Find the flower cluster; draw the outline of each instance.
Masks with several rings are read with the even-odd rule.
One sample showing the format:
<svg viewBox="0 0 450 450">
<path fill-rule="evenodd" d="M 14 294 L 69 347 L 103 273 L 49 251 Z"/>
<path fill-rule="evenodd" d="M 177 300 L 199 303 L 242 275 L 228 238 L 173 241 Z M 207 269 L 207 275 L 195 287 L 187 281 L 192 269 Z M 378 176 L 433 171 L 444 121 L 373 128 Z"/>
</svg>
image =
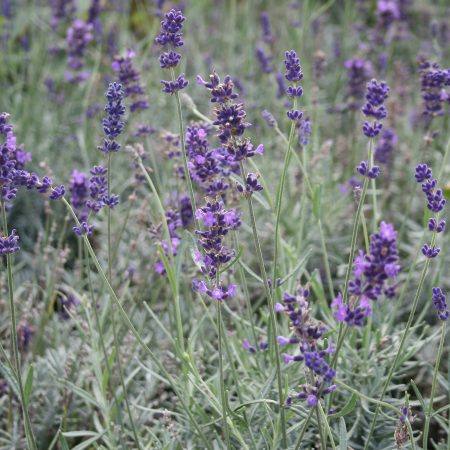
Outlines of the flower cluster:
<svg viewBox="0 0 450 450">
<path fill-rule="evenodd" d="M 377 145 L 375 151 L 374 157 L 377 162 L 388 165 L 392 164 L 393 156 L 393 151 L 398 142 L 397 136 L 394 130 L 390 128 L 385 128 L 381 134 Z"/>
<path fill-rule="evenodd" d="M 326 330 L 325 326 L 321 322 L 317 321 L 310 316 L 310 310 L 308 301 L 309 295 L 309 289 L 305 289 L 299 288 L 296 295 L 292 295 L 287 292 L 283 293 L 283 304 L 277 303 L 274 309 L 278 312 L 283 312 L 289 319 L 291 329 L 293 333 L 293 337 L 287 338 L 279 335 L 277 339 L 280 345 L 294 344 L 298 346 L 299 350 L 298 354 L 294 355 L 283 353 L 285 363 L 303 361 L 306 366 L 314 378 L 314 384 L 306 384 L 301 386 L 301 392 L 287 398 L 288 405 L 292 404 L 294 398 L 301 399 L 306 399 L 306 403 L 308 407 L 316 407 L 320 397 L 329 393 L 336 389 L 332 382 L 337 372 L 325 361 L 325 356 L 335 350 L 331 346 L 324 350 L 319 350 L 318 341 Z"/>
<path fill-rule="evenodd" d="M 267 74 L 272 73 L 273 69 L 271 63 L 272 65 L 272 57 L 265 52 L 265 50 L 261 47 L 257 47 L 255 53 L 260 65 L 261 72 Z"/>
<path fill-rule="evenodd" d="M 117 73 L 117 80 L 124 88 L 124 96 L 131 98 L 130 112 L 134 112 L 140 110 L 144 110 L 149 108 L 149 104 L 143 87 L 140 81 L 140 73 L 133 65 L 133 59 L 136 55 L 134 51 L 129 48 L 124 56 L 116 56 L 112 64 L 112 70 Z"/>
<path fill-rule="evenodd" d="M 102 120 L 105 137 L 102 145 L 97 148 L 105 153 L 116 152 L 120 151 L 120 144 L 115 139 L 123 132 L 124 123 L 122 120 L 125 113 L 125 108 L 122 102 L 123 100 L 124 93 L 120 84 L 114 82 L 110 84 L 106 93 L 107 103 L 104 110 L 107 112 L 107 117 Z"/>
<path fill-rule="evenodd" d="M 89 188 L 87 176 L 84 172 L 81 172 L 77 170 L 73 170 L 71 180 L 69 187 L 70 197 L 71 204 L 75 211 L 80 222 L 87 221 L 88 211 L 86 204 L 88 200 L 89 194 Z"/>
<path fill-rule="evenodd" d="M 370 138 L 376 137 L 380 132 L 383 126 L 380 120 L 386 118 L 387 114 L 386 110 L 384 106 L 384 102 L 387 98 L 389 93 L 389 86 L 384 82 L 379 82 L 373 78 L 367 85 L 366 103 L 363 107 L 362 110 L 365 116 L 369 118 L 372 117 L 374 121 L 370 123 L 366 120 L 363 125 L 363 131 L 366 136 Z"/>
<path fill-rule="evenodd" d="M 207 228 L 203 231 L 197 230 L 196 233 L 199 237 L 198 244 L 202 247 L 204 254 L 197 252 L 195 256 L 195 261 L 200 267 L 203 273 L 209 280 L 211 287 L 208 287 L 204 281 L 193 279 L 193 287 L 194 291 L 203 293 L 216 300 L 221 301 L 235 294 L 236 286 L 234 285 L 225 286 L 221 282 L 218 275 L 221 266 L 228 263 L 233 257 L 235 253 L 224 246 L 224 239 L 228 232 L 239 227 L 241 223 L 239 214 L 234 209 L 226 210 L 221 199 L 217 198 L 208 200 L 205 206 L 198 209 L 195 214 L 197 219 L 202 222 Z"/>
<path fill-rule="evenodd" d="M 270 17 L 268 13 L 266 11 L 262 11 L 260 15 L 260 21 L 262 32 L 262 38 L 265 43 L 271 45 L 274 41 L 274 35 L 273 35 L 270 21 Z"/>
<path fill-rule="evenodd" d="M 443 105 L 446 103 L 450 104 L 450 94 L 446 89 L 450 84 L 450 69 L 441 69 L 438 63 L 432 63 L 422 57 L 419 62 L 419 72 L 421 76 L 421 85 L 422 97 L 424 101 L 424 114 L 432 117 L 444 115 Z"/>
<path fill-rule="evenodd" d="M 383 294 L 389 298 L 394 297 L 396 285 L 387 285 L 389 280 L 395 280 L 400 270 L 398 252 L 396 242 L 396 232 L 392 224 L 381 222 L 379 232 L 371 235 L 369 250 L 366 254 L 360 250 L 354 259 L 353 270 L 354 279 L 349 282 L 349 291 L 351 295 L 348 303 L 345 303 L 340 292 L 332 303 L 335 319 L 340 322 L 345 321 L 348 326 L 363 326 L 365 317 L 371 315 L 372 309 L 369 300 L 375 301 Z"/>
<path fill-rule="evenodd" d="M 232 169 L 228 160 L 229 158 L 223 147 L 211 149 L 207 140 L 208 130 L 203 124 L 191 124 L 186 131 L 186 150 L 188 158 L 188 167 L 192 180 L 195 181 L 208 196 L 213 197 L 217 195 L 223 196 L 230 185 L 225 181 Z"/>
<path fill-rule="evenodd" d="M 351 110 L 357 110 L 361 107 L 367 81 L 373 75 L 373 69 L 371 63 L 360 58 L 353 58 L 345 61 L 345 67 L 347 71 L 348 85 L 347 102 L 348 100 L 347 108 Z"/>
<path fill-rule="evenodd" d="M 161 68 L 166 69 L 172 69 L 176 67 L 181 59 L 181 55 L 173 50 L 184 45 L 183 38 L 181 31 L 185 18 L 180 11 L 172 9 L 164 15 L 159 33 L 155 40 L 160 46 L 169 48 L 169 50 L 161 54 L 159 60 Z M 173 94 L 186 87 L 189 84 L 182 73 L 176 80 L 169 81 L 161 80 L 163 86 L 163 92 Z"/>
<path fill-rule="evenodd" d="M 443 190 L 437 187 L 438 180 L 432 178 L 432 169 L 426 164 L 419 164 L 415 170 L 415 177 L 417 182 L 421 184 L 422 190 L 425 195 L 427 202 L 427 207 L 431 212 L 436 213 L 436 217 L 429 218 L 428 227 L 433 234 L 432 242 L 430 245 L 426 244 L 422 247 L 422 252 L 427 258 L 434 258 L 439 254 L 440 248 L 435 246 L 434 243 L 436 234 L 438 234 L 445 230 L 445 220 L 439 220 L 439 214 L 444 208 L 446 201 L 443 197 Z"/>
<path fill-rule="evenodd" d="M 293 99 L 293 102 L 295 102 L 295 98 L 303 96 L 303 91 L 302 87 L 296 84 L 303 78 L 303 74 L 301 68 L 300 61 L 295 51 L 291 50 L 285 52 L 285 58 L 284 62 L 286 70 L 285 74 L 285 78 L 292 84 L 286 89 L 286 94 Z M 287 112 L 288 118 L 293 121 L 297 122 L 301 121 L 304 113 L 296 109 L 292 109 Z"/>
<path fill-rule="evenodd" d="M 68 64 L 70 71 L 65 76 L 66 80 L 72 83 L 77 83 L 85 81 L 89 77 L 89 73 L 82 71 L 84 64 L 84 58 L 87 46 L 93 40 L 93 36 L 92 32 L 93 28 L 92 24 L 83 21 L 78 19 L 73 22 L 71 27 L 67 31 L 66 39 L 68 50 Z"/>
<path fill-rule="evenodd" d="M 211 93 L 211 102 L 218 104 L 214 110 L 216 119 L 212 124 L 218 127 L 219 132 L 218 137 L 224 149 L 224 156 L 228 164 L 231 168 L 246 159 L 263 153 L 264 149 L 263 145 L 259 145 L 255 148 L 248 138 L 241 138 L 245 131 L 251 124 L 245 121 L 246 114 L 243 103 L 235 103 L 232 101 L 239 96 L 233 90 L 234 85 L 230 76 L 225 76 L 222 83 L 217 73 L 210 74 L 208 83 L 199 76 L 197 78 L 198 82 L 206 87 Z"/>
<path fill-rule="evenodd" d="M 8 121 L 9 114 L 4 112 L 0 114 L 0 138 L 3 142 L 0 141 L 0 195 L 3 202 L 8 203 L 12 202 L 16 196 L 19 187 L 24 187 L 28 190 L 35 190 L 42 194 L 47 194 L 51 200 L 56 200 L 62 197 L 65 192 L 64 186 L 53 186 L 52 181 L 49 177 L 45 176 L 40 179 L 37 174 L 31 173 L 24 169 L 25 163 L 31 160 L 31 155 L 22 148 L 17 146 L 16 138 L 14 134 L 13 127 Z M 13 230 L 10 236 L 5 235 L 0 237 L 0 254 L 4 254 L 13 253 L 19 250 L 18 241 L 19 238 Z"/>
<path fill-rule="evenodd" d="M 448 318 L 450 313 L 448 309 L 448 306 L 446 301 L 446 297 L 443 293 L 441 287 L 433 287 L 432 290 L 433 295 L 432 296 L 432 300 L 435 308 L 438 314 L 439 320 L 446 321 Z"/>
</svg>

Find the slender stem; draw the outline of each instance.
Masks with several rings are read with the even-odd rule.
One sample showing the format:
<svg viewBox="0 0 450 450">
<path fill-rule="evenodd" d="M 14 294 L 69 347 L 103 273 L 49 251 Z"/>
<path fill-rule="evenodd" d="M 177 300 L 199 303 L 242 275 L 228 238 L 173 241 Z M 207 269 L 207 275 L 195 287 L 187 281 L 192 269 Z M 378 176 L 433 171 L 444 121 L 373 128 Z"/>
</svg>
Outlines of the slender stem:
<svg viewBox="0 0 450 450">
<path fill-rule="evenodd" d="M 195 214 L 196 208 L 195 196 L 193 186 L 190 174 L 188 167 L 185 137 L 183 126 L 183 120 L 181 104 L 179 93 L 178 90 L 175 94 L 177 110 L 178 119 L 179 123 L 179 132 L 181 144 L 182 158 L 185 179 L 187 184 L 192 207 Z M 171 73 L 172 81 L 176 80 L 174 69 L 172 68 L 170 69 Z M 198 222 L 194 213 L 194 218 L 196 229 L 200 229 Z"/>
<path fill-rule="evenodd" d="M 165 230 L 166 238 L 168 244 L 169 254 L 169 259 L 172 265 L 174 265 L 174 260 L 172 244 L 170 233 L 164 208 L 160 198 L 152 180 L 140 157 L 136 155 L 139 166 L 143 173 L 157 202 L 158 208 L 160 212 L 164 230 Z M 185 346 L 181 312 L 178 288 L 176 281 L 170 284 L 173 286 L 175 317 L 177 332 L 177 339 L 182 353 L 184 354 L 185 350 Z M 172 276 L 168 272 L 168 277 Z"/>
<path fill-rule="evenodd" d="M 231 449 L 230 436 L 228 424 L 227 419 L 227 404 L 225 388 L 224 380 L 223 363 L 223 352 L 222 345 L 223 333 L 223 329 L 221 309 L 221 305 L 220 301 L 217 301 L 217 319 L 218 341 L 219 363 L 220 385 L 221 396 L 222 412 L 223 424 L 226 443 L 227 449 Z"/>
<path fill-rule="evenodd" d="M 394 361 L 390 366 L 390 368 L 380 396 L 380 401 L 382 401 L 393 376 L 402 353 L 404 345 L 405 345 L 408 335 L 415 313 L 417 307 L 427 271 L 430 263 L 430 258 L 427 258 L 423 269 L 412 305 L 411 311 L 396 354 Z M 367 450 L 375 427 L 379 412 L 379 407 L 377 406 L 366 441 L 364 449 Z M 431 246 L 434 245 L 436 238 L 436 232 L 433 235 Z"/>
<path fill-rule="evenodd" d="M 321 449 L 326 449 L 326 441 L 323 428 L 321 419 L 318 407 L 315 407 L 314 409 L 315 411 L 318 424 L 319 435 L 320 437 Z"/>
<path fill-rule="evenodd" d="M 26 402 L 22 380 L 20 358 L 18 347 L 17 328 L 16 314 L 14 300 L 12 264 L 11 254 L 7 254 L 6 258 L 9 302 L 11 318 L 11 331 L 12 339 L 13 359 L 16 370 L 17 380 L 19 386 L 20 400 L 23 413 L 24 425 L 28 446 L 33 450 L 37 450 L 37 447 L 30 419 Z M 1 205 L 3 226 L 3 233 L 8 237 L 8 228 L 5 203 L 2 199 Z"/>
<path fill-rule="evenodd" d="M 148 346 L 142 338 L 125 311 L 117 295 L 109 282 L 107 277 L 93 249 L 87 236 L 82 235 L 83 242 L 96 268 L 102 279 L 104 284 L 118 308 L 119 315 L 126 326 L 131 332 L 146 353 L 161 372 L 169 384 L 176 394 L 191 423 L 207 448 L 212 450 L 211 442 L 206 438 L 199 425 L 197 419 L 193 416 L 190 405 L 185 402 L 183 396 L 183 391 L 179 389 L 174 380 L 170 374 L 158 358 Z M 82 227 L 72 207 L 65 197 L 62 197 L 61 200 L 73 218 L 78 227 Z"/>
<path fill-rule="evenodd" d="M 372 227 L 373 233 L 376 233 L 378 224 L 378 211 L 377 202 L 376 185 L 376 181 L 375 179 L 371 179 L 372 198 L 373 210 L 373 225 Z M 373 146 L 373 139 L 369 139 L 369 163 L 370 167 L 373 167 L 374 163 L 374 155 L 372 150 Z"/>
<path fill-rule="evenodd" d="M 307 417 L 306 417 L 301 430 L 298 437 L 295 447 L 295 450 L 299 450 L 302 444 L 303 438 L 308 426 L 314 412 L 314 408 L 311 408 Z"/>
<path fill-rule="evenodd" d="M 445 338 L 446 330 L 446 321 L 442 321 L 440 342 L 436 360 L 434 370 L 433 379 L 430 397 L 428 406 L 428 410 L 425 416 L 425 420 L 423 434 L 423 449 L 427 450 L 428 446 L 428 436 L 431 418 L 433 411 L 433 403 L 437 385 L 437 379 L 439 371 L 440 364 L 442 356 Z"/>
<path fill-rule="evenodd" d="M 274 295 L 276 288 L 276 282 L 278 275 L 277 269 L 278 263 L 279 228 L 281 216 L 282 199 L 285 181 L 290 159 L 293 140 L 295 132 L 295 122 L 292 120 L 286 154 L 285 155 L 282 172 L 279 185 L 277 190 L 276 201 L 275 232 L 274 230 L 274 253 L 272 289 L 271 289 Z M 293 109 L 296 109 L 297 100 L 294 96 L 293 105 Z"/>
<path fill-rule="evenodd" d="M 111 320 L 113 333 L 114 345 L 116 349 L 117 361 L 119 376 L 127 411 L 136 445 L 139 449 L 141 449 L 137 432 L 131 411 L 126 386 L 124 379 L 120 355 L 120 347 L 115 322 L 115 306 L 113 302 L 111 305 Z M 111 229 L 111 207 L 108 206 L 107 211 L 107 226 L 108 258 L 108 280 L 112 285 L 112 252 Z M 108 153 L 107 191 L 107 195 L 111 196 L 111 153 Z M 118 412 L 120 415 L 120 403 L 116 403 Z"/>
<path fill-rule="evenodd" d="M 283 382 L 281 374 L 281 365 L 278 345 L 277 344 L 277 327 L 274 307 L 274 303 L 269 284 L 264 264 L 264 261 L 257 231 L 256 222 L 251 196 L 247 198 L 254 242 L 263 282 L 263 287 L 267 300 L 269 309 L 270 337 L 271 345 L 275 355 L 276 364 L 277 382 L 279 402 L 279 408 L 282 433 L 282 448 L 286 448 L 287 442 L 284 404 L 283 391 Z M 241 160 L 240 165 L 241 174 L 245 183 L 245 176 L 243 164 Z"/>
</svg>

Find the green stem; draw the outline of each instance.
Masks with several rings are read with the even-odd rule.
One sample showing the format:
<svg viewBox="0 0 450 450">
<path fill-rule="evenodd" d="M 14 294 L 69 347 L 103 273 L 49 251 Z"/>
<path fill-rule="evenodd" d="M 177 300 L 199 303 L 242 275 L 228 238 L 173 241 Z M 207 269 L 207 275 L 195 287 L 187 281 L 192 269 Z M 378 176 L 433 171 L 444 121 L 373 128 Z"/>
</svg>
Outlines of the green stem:
<svg viewBox="0 0 450 450">
<path fill-rule="evenodd" d="M 200 229 L 198 222 L 195 216 L 196 207 L 195 196 L 192 182 L 190 174 L 188 167 L 186 147 L 184 131 L 183 126 L 183 120 L 181 104 L 179 93 L 178 90 L 175 94 L 177 110 L 178 119 L 179 123 L 179 131 L 181 146 L 184 174 L 188 188 L 190 198 L 193 211 L 194 211 L 194 218 L 196 229 Z M 172 68 L 170 69 L 171 73 L 172 81 L 176 80 L 174 69 Z"/>
<path fill-rule="evenodd" d="M 171 237 L 164 208 L 160 198 L 152 180 L 140 157 L 136 154 L 138 164 L 144 175 L 157 202 L 158 208 L 160 212 L 164 230 L 165 230 L 166 238 L 168 244 L 169 254 L 169 259 L 173 267 L 174 265 L 174 261 Z M 181 311 L 178 288 L 176 280 L 172 280 L 171 285 L 174 291 L 174 301 L 175 317 L 177 332 L 177 339 L 182 353 L 184 356 L 185 348 L 184 335 L 183 331 Z M 172 277 L 172 273 L 168 273 L 168 277 Z"/>
<path fill-rule="evenodd" d="M 433 411 L 433 403 L 437 385 L 437 381 L 443 350 L 445 338 L 446 326 L 446 321 L 442 321 L 440 342 L 436 360 L 434 370 L 433 379 L 430 397 L 429 401 L 428 410 L 425 416 L 425 420 L 423 434 L 423 449 L 427 450 L 428 446 L 428 436 L 431 418 Z"/>
<path fill-rule="evenodd" d="M 377 232 L 378 222 L 378 209 L 377 204 L 376 185 L 376 181 L 375 179 L 371 179 L 372 196 L 373 212 L 373 224 L 372 229 L 374 234 L 375 233 Z M 370 168 L 372 168 L 374 164 L 374 157 L 372 149 L 373 147 L 373 139 L 369 139 L 369 164 Z"/>
<path fill-rule="evenodd" d="M 299 450 L 303 440 L 304 435 L 308 427 L 308 425 L 311 419 L 314 412 L 314 408 L 311 408 L 307 417 L 306 417 L 301 430 L 298 437 L 295 447 L 295 450 Z"/>
<path fill-rule="evenodd" d="M 117 358 L 117 365 L 124 398 L 127 411 L 136 445 L 140 449 L 140 444 L 136 428 L 131 411 L 125 382 L 122 367 L 120 355 L 120 347 L 115 322 L 115 307 L 113 302 L 111 305 L 111 320 L 113 333 L 114 347 L 116 348 Z M 111 207 L 107 206 L 107 226 L 108 258 L 108 280 L 112 285 L 112 252 L 111 229 Z M 111 153 L 108 153 L 107 191 L 107 195 L 111 196 Z M 120 415 L 120 403 L 116 403 L 118 412 Z"/>
<path fill-rule="evenodd" d="M 14 300 L 12 264 L 12 259 L 11 254 L 7 254 L 6 258 L 9 302 L 11 318 L 11 330 L 13 355 L 13 359 L 16 370 L 17 380 L 19 386 L 20 400 L 22 408 L 25 432 L 28 445 L 31 450 L 37 450 L 37 448 L 25 398 L 22 380 L 20 357 L 18 348 L 17 327 L 16 314 Z M 6 212 L 6 207 L 4 202 L 2 199 L 1 206 L 2 210 L 3 230 L 4 235 L 8 237 L 8 228 Z"/>
<path fill-rule="evenodd" d="M 263 288 L 267 299 L 269 310 L 270 332 L 271 330 L 270 337 L 271 345 L 275 355 L 279 404 L 280 419 L 282 431 L 282 448 L 286 448 L 287 442 L 284 404 L 283 391 L 283 382 L 281 374 L 281 367 L 279 351 L 277 343 L 277 327 L 273 299 L 269 285 L 260 243 L 256 225 L 256 221 L 251 197 L 247 197 L 249 211 L 255 248 L 263 282 Z M 242 160 L 240 163 L 240 168 L 244 183 L 245 185 L 245 175 Z"/>
<path fill-rule="evenodd" d="M 222 412 L 223 424 L 226 443 L 227 449 L 231 449 L 230 436 L 227 418 L 227 404 L 225 388 L 224 380 L 223 363 L 223 351 L 222 347 L 223 331 L 223 327 L 221 309 L 221 305 L 220 301 L 217 301 L 217 319 L 218 341 L 219 363 L 220 385 L 221 396 Z"/>
<path fill-rule="evenodd" d="M 274 296 L 276 289 L 276 282 L 278 275 L 277 267 L 278 265 L 278 257 L 279 235 L 279 228 L 281 216 L 282 199 L 285 181 L 291 155 L 291 151 L 295 130 L 295 122 L 292 120 L 287 148 L 284 160 L 282 172 L 279 185 L 277 190 L 276 201 L 275 231 L 274 234 L 274 252 L 272 288 L 271 290 Z M 294 96 L 293 105 L 293 109 L 296 109 L 297 100 Z"/>
</svg>

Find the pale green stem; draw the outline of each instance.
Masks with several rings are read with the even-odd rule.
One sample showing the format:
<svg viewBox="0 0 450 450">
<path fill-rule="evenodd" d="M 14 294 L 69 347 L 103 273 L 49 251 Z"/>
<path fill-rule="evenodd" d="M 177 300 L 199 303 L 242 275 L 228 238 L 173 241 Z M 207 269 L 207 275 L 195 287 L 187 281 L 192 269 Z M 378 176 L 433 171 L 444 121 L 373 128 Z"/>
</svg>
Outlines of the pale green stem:
<svg viewBox="0 0 450 450">
<path fill-rule="evenodd" d="M 267 299 L 269 310 L 269 317 L 271 334 L 270 337 L 271 345 L 275 355 L 277 378 L 277 382 L 279 401 L 280 419 L 282 431 L 282 448 L 286 448 L 287 443 L 285 417 L 283 393 L 283 382 L 281 374 L 281 367 L 279 351 L 277 343 L 277 327 L 273 299 L 270 289 L 261 248 L 257 231 L 255 216 L 251 199 L 251 197 L 247 197 L 249 211 L 251 223 L 254 242 L 263 282 L 263 288 Z M 241 174 L 245 186 L 245 176 L 243 164 L 241 160 L 240 165 Z"/>
<path fill-rule="evenodd" d="M 136 445 L 140 449 L 140 444 L 135 424 L 133 418 L 128 398 L 127 390 L 124 378 L 123 373 L 120 355 L 120 347 L 117 335 L 115 320 L 115 310 L 114 303 L 111 303 L 111 320 L 113 333 L 114 345 L 116 349 L 117 359 L 117 365 L 124 398 L 127 411 Z M 107 226 L 108 258 L 108 280 L 112 286 L 112 252 L 111 229 L 111 207 L 107 206 Z M 111 153 L 108 153 L 107 191 L 107 195 L 111 196 Z M 120 415 L 120 405 L 118 402 L 116 405 Z"/>
<path fill-rule="evenodd" d="M 194 218 L 196 229 L 200 229 L 198 222 L 195 216 L 196 207 L 195 196 L 192 182 L 190 174 L 188 167 L 186 147 L 184 131 L 183 126 L 183 120 L 181 104 L 179 93 L 178 90 L 175 94 L 177 110 L 178 119 L 179 123 L 179 132 L 181 145 L 182 159 L 184 174 L 188 188 L 190 198 L 193 211 L 194 211 Z M 170 69 L 171 73 L 172 81 L 176 80 L 174 69 L 172 68 Z"/>
<path fill-rule="evenodd" d="M 230 434 L 228 425 L 227 412 L 227 403 L 225 387 L 224 381 L 223 362 L 223 352 L 222 345 L 223 333 L 223 329 L 221 309 L 221 305 L 220 301 L 217 301 L 217 320 L 218 342 L 219 364 L 220 386 L 221 395 L 222 413 L 223 423 L 225 438 L 227 449 L 231 449 Z"/>
<path fill-rule="evenodd" d="M 440 364 L 442 358 L 443 350 L 445 339 L 446 325 L 446 321 L 442 321 L 440 342 L 434 369 L 432 386 L 431 391 L 428 407 L 428 411 L 425 415 L 425 420 L 423 434 L 423 449 L 427 450 L 428 446 L 428 436 L 431 418 L 433 413 L 433 403 L 435 395 Z"/>
<path fill-rule="evenodd" d="M 279 234 L 279 228 L 281 216 L 281 212 L 283 192 L 291 154 L 291 150 L 295 131 L 295 122 L 292 121 L 287 148 L 284 160 L 282 172 L 279 185 L 277 190 L 276 201 L 275 232 L 274 230 L 274 259 L 273 264 L 272 295 L 273 297 L 276 291 L 276 283 L 278 275 L 278 258 Z M 294 96 L 293 105 L 293 109 L 295 109 L 297 104 L 297 100 Z"/>
<path fill-rule="evenodd" d="M 28 411 L 28 407 L 26 403 L 22 379 L 20 357 L 18 347 L 17 327 L 16 314 L 14 300 L 12 265 L 12 261 L 11 254 L 7 254 L 6 257 L 9 305 L 10 305 L 11 323 L 12 349 L 13 359 L 16 371 L 18 386 L 19 384 L 20 401 L 22 408 L 25 432 L 28 445 L 31 450 L 37 450 L 35 439 Z M 3 232 L 5 236 L 8 236 L 8 228 L 5 204 L 3 200 L 1 203 L 3 226 Z"/>
</svg>

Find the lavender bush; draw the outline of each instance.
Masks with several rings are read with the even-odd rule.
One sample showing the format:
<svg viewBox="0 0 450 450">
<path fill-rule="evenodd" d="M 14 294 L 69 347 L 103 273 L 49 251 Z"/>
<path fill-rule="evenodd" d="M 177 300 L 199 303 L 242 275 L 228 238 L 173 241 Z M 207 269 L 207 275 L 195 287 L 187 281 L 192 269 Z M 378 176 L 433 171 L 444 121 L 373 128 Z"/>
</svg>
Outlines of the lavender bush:
<svg viewBox="0 0 450 450">
<path fill-rule="evenodd" d="M 450 8 L 446 1 L 386 0 L 348 2 L 154 1 L 4 1 L 0 5 L 0 215 L 0 448 L 31 449 L 395 449 L 450 449 L 449 293 L 450 239 L 447 231 L 450 163 Z"/>
</svg>

